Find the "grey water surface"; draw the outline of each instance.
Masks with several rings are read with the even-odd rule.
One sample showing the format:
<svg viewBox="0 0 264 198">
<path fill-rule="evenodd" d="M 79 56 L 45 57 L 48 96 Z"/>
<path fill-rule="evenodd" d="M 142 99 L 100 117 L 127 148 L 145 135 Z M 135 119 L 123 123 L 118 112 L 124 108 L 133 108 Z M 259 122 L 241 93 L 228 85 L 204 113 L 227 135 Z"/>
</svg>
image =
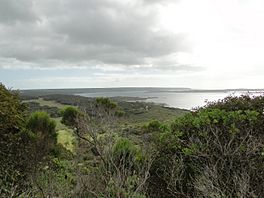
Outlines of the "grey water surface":
<svg viewBox="0 0 264 198">
<path fill-rule="evenodd" d="M 134 99 L 141 101 L 159 103 L 169 107 L 181 108 L 186 109 L 192 109 L 198 107 L 204 106 L 206 103 L 206 101 L 214 101 L 225 98 L 230 95 L 253 94 L 257 91 L 243 90 L 201 90 L 179 89 L 160 88 L 150 89 L 146 88 L 146 89 L 142 88 L 138 89 L 134 88 L 122 88 L 118 89 L 110 88 L 108 89 L 96 90 L 92 90 L 86 93 L 78 93 L 77 95 L 88 97 L 136 97 L 142 99 Z"/>
</svg>

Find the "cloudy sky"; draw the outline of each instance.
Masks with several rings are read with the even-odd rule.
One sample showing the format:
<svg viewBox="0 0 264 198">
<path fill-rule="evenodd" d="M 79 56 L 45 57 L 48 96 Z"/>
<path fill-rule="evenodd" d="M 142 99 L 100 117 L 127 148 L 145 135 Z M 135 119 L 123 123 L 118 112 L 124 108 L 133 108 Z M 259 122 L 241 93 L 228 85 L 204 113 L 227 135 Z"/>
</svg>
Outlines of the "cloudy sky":
<svg viewBox="0 0 264 198">
<path fill-rule="evenodd" d="M 264 88 L 264 0 L 133 0 L 0 0 L 0 81 L 10 87 L 23 89 L 32 88 L 63 88 L 86 87 L 184 87 L 208 89 L 213 88 Z"/>
</svg>

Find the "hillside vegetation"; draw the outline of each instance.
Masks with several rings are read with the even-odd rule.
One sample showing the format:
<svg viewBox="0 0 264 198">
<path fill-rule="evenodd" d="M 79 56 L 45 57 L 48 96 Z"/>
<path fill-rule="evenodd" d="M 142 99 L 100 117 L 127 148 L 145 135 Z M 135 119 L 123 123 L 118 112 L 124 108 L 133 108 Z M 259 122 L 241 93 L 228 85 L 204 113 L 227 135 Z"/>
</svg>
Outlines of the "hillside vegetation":
<svg viewBox="0 0 264 198">
<path fill-rule="evenodd" d="M 171 109 L 150 103 L 136 102 L 129 102 L 104 98 L 93 99 L 69 95 L 45 95 L 23 96 L 23 103 L 16 92 L 6 89 L 4 85 L 0 85 L 0 197 L 79 197 L 124 198 L 165 197 L 185 197 L 233 198 L 264 197 L 264 96 L 251 97 L 247 96 L 229 97 L 219 101 L 209 103 L 204 107 L 191 112 L 179 109 Z"/>
</svg>

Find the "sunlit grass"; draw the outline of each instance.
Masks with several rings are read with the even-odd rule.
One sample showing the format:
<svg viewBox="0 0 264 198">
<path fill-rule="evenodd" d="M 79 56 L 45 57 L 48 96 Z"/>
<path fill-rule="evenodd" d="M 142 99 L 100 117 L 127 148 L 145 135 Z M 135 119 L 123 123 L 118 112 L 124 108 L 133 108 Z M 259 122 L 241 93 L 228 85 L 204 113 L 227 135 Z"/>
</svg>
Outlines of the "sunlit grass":
<svg viewBox="0 0 264 198">
<path fill-rule="evenodd" d="M 65 148 L 69 150 L 73 153 L 74 153 L 75 147 L 75 143 L 74 145 L 75 139 L 75 138 L 72 132 L 73 131 L 65 130 L 60 130 L 58 131 L 57 132 L 58 136 L 57 137 L 57 142 L 58 144 L 62 144 Z"/>
<path fill-rule="evenodd" d="M 76 140 L 74 135 L 72 129 L 69 129 L 68 127 L 61 123 L 61 118 L 55 118 L 54 120 L 56 121 L 57 141 L 58 144 L 62 144 L 65 148 L 69 150 L 73 153 L 74 153 L 75 149 L 75 144 Z"/>
<path fill-rule="evenodd" d="M 23 102 L 35 102 L 39 103 L 40 106 L 43 106 L 56 107 L 60 109 L 62 109 L 71 105 L 64 105 L 55 101 L 49 100 L 45 100 L 42 98 L 37 98 L 39 99 L 26 100 Z"/>
</svg>

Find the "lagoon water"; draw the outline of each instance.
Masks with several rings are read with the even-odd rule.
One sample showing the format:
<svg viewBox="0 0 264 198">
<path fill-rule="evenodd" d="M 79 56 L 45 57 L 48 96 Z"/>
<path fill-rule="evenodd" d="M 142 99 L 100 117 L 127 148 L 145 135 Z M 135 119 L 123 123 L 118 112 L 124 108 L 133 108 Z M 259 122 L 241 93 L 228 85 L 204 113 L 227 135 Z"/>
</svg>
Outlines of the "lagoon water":
<svg viewBox="0 0 264 198">
<path fill-rule="evenodd" d="M 227 96 L 232 95 L 236 95 L 247 94 L 250 92 L 246 91 L 213 91 L 191 90 L 183 90 L 158 88 L 148 89 L 150 88 L 143 89 L 145 88 L 108 88 L 110 89 L 92 90 L 87 93 L 79 93 L 78 95 L 89 97 L 136 97 L 143 98 L 141 101 L 159 103 L 169 107 L 181 108 L 186 109 L 192 109 L 198 107 L 204 106 L 206 103 L 206 101 L 214 101 L 225 98 Z"/>
</svg>

